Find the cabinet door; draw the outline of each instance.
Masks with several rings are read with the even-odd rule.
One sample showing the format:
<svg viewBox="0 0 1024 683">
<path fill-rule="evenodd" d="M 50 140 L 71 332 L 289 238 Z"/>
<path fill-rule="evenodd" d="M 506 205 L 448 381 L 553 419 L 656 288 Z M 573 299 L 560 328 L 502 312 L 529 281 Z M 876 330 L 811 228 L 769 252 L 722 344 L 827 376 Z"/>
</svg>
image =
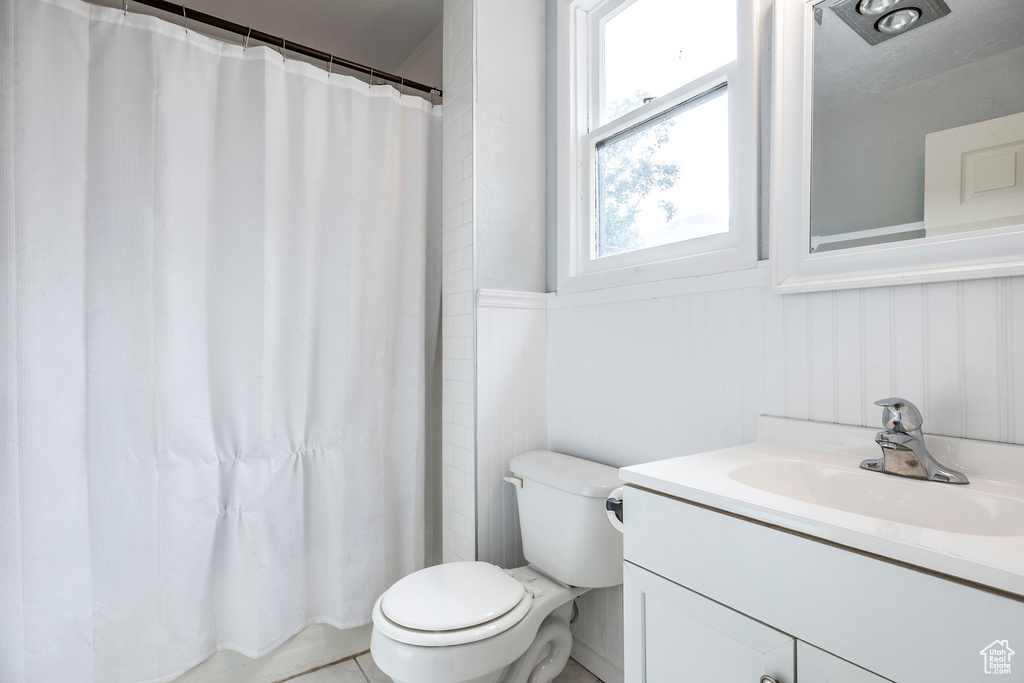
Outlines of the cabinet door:
<svg viewBox="0 0 1024 683">
<path fill-rule="evenodd" d="M 800 683 L 891 683 L 889 679 L 879 676 L 831 654 L 801 641 L 797 642 L 797 675 Z"/>
<path fill-rule="evenodd" d="M 792 637 L 768 627 L 718 603 L 627 562 L 624 573 L 625 683 L 759 683 L 762 676 L 770 676 L 780 683 L 795 683 L 795 642 Z"/>
</svg>

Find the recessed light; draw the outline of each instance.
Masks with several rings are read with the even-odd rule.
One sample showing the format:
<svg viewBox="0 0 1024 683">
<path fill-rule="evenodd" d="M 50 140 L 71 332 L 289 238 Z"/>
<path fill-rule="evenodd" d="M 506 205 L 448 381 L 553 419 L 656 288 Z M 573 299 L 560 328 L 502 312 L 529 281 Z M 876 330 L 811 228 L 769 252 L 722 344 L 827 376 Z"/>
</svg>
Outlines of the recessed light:
<svg viewBox="0 0 1024 683">
<path fill-rule="evenodd" d="M 884 13 L 892 7 L 899 0 L 861 0 L 857 7 L 858 12 L 863 15 L 879 15 Z"/>
<path fill-rule="evenodd" d="M 876 25 L 877 30 L 883 33 L 892 34 L 906 30 L 912 26 L 921 16 L 921 10 L 914 8 L 907 8 L 894 11 L 886 15 L 879 20 Z"/>
</svg>

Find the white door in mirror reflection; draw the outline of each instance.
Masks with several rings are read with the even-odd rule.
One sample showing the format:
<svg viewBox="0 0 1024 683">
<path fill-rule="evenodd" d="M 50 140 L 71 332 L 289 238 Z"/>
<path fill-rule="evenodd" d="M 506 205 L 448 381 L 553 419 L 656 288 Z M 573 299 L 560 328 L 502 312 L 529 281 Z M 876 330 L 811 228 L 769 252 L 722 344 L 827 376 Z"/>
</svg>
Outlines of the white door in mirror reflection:
<svg viewBox="0 0 1024 683">
<path fill-rule="evenodd" d="M 925 148 L 925 184 L 924 225 L 927 237 L 965 231 L 997 228 L 1024 223 L 1024 112 L 926 135 Z"/>
</svg>

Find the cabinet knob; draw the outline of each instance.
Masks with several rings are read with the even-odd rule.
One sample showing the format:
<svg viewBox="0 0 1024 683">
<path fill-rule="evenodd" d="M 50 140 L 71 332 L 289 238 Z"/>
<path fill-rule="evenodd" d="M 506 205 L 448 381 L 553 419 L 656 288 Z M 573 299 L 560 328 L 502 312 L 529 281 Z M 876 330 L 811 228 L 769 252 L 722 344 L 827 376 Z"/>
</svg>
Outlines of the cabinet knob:
<svg viewBox="0 0 1024 683">
<path fill-rule="evenodd" d="M 760 680 L 760 683 L 779 683 L 776 679 L 772 677 L 767 675 L 763 675 Z"/>
</svg>

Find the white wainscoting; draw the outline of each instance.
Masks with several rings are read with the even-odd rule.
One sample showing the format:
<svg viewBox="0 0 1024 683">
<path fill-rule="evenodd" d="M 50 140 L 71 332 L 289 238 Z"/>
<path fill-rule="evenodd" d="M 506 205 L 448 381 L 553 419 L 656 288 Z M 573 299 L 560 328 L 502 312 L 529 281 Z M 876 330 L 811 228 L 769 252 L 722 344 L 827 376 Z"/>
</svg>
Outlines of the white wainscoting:
<svg viewBox="0 0 1024 683">
<path fill-rule="evenodd" d="M 571 626 L 573 641 L 571 656 L 582 665 L 600 678 L 603 683 L 624 683 L 623 663 L 624 655 L 624 627 L 622 613 L 623 590 L 621 585 L 612 588 L 593 590 L 580 597 L 578 601 L 579 615 L 577 622 Z"/>
<path fill-rule="evenodd" d="M 477 559 L 508 568 L 524 565 L 514 487 L 503 481 L 512 457 L 526 451 L 547 448 L 547 371 L 546 294 L 481 290 L 478 297 L 477 362 Z"/>
<path fill-rule="evenodd" d="M 1018 443 L 1024 442 L 1024 277 L 803 294 L 779 295 L 747 278 L 734 289 L 679 291 L 667 289 L 636 290 L 632 301 L 609 291 L 609 303 L 595 296 L 564 295 L 548 302 L 548 448 L 620 466 L 712 450 L 753 441 L 756 417 L 761 414 L 870 426 L 880 425 L 880 410 L 872 401 L 893 395 L 907 397 L 923 410 L 926 433 Z M 587 595 L 584 614 L 574 631 L 579 647 L 594 651 L 621 668 L 621 606 L 612 590 Z"/>
</svg>

